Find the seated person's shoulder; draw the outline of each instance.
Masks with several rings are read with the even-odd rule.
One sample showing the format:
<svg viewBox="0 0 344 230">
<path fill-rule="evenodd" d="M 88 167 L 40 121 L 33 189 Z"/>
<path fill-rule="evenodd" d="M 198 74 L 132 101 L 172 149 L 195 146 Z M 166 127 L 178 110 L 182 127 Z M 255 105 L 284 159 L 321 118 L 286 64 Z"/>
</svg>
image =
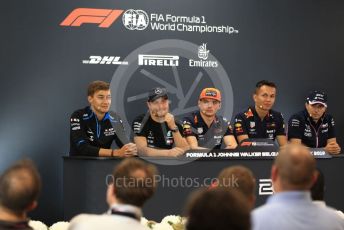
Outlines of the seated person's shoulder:
<svg viewBox="0 0 344 230">
<path fill-rule="evenodd" d="M 119 114 L 113 111 L 111 111 L 109 112 L 110 118 L 110 119 L 114 120 L 118 120 L 122 121 L 122 120 Z"/>
<path fill-rule="evenodd" d="M 245 120 L 249 118 L 249 117 L 253 117 L 254 116 L 252 110 L 249 108 L 245 110 L 240 112 L 235 115 L 235 121 L 239 120 L 243 121 L 241 120 Z"/>
<path fill-rule="evenodd" d="M 270 110 L 270 114 L 275 118 L 279 118 L 278 119 L 280 118 L 283 119 L 283 116 L 281 112 L 273 110 Z"/>
<path fill-rule="evenodd" d="M 334 119 L 332 115 L 327 113 L 325 113 L 324 118 L 326 121 L 332 122 Z"/>
<path fill-rule="evenodd" d="M 218 120 L 222 122 L 229 123 L 230 122 L 227 118 L 220 115 L 217 115 Z"/>
<path fill-rule="evenodd" d="M 133 123 L 136 122 L 140 122 L 140 124 L 143 120 L 145 116 L 145 114 L 141 114 L 137 116 L 136 116 L 134 120 L 133 119 Z"/>
<path fill-rule="evenodd" d="M 139 135 L 137 134 L 142 134 L 143 124 L 142 124 L 145 117 L 145 114 L 142 114 L 138 116 L 133 120 L 132 124 L 132 128 L 134 132 L 134 134 Z"/>
<path fill-rule="evenodd" d="M 71 117 L 77 117 L 82 118 L 82 117 L 84 113 L 83 109 L 79 109 L 75 111 L 71 114 Z"/>
<path fill-rule="evenodd" d="M 87 108 L 88 108 L 87 106 L 86 108 L 80 109 L 77 110 L 72 113 L 71 118 L 87 119 L 88 118 L 92 115 L 91 114 L 88 110 Z"/>
<path fill-rule="evenodd" d="M 245 110 L 246 111 L 242 111 L 236 114 L 235 117 L 243 117 L 247 111 Z"/>
<path fill-rule="evenodd" d="M 197 120 L 197 115 L 194 113 L 192 113 L 188 115 L 183 118 L 183 124 L 185 124 L 194 125 L 195 124 L 195 120 Z"/>
<path fill-rule="evenodd" d="M 306 119 L 303 111 L 302 111 L 292 114 L 290 118 L 288 119 L 291 121 L 297 121 L 304 122 L 305 120 Z"/>
</svg>

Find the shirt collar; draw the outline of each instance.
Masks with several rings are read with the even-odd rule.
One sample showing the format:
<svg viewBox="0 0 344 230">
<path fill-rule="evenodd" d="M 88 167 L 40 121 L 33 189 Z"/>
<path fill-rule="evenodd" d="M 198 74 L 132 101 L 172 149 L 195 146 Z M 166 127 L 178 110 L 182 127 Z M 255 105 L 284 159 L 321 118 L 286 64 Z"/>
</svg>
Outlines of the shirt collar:
<svg viewBox="0 0 344 230">
<path fill-rule="evenodd" d="M 136 216 L 138 220 L 140 220 L 142 216 L 142 212 L 141 208 L 137 207 L 137 206 L 126 204 L 112 204 L 110 208 L 107 213 L 110 214 L 111 214 L 111 210 L 115 210 L 121 212 L 133 213 Z"/>
<path fill-rule="evenodd" d="M 322 122 L 325 115 L 325 112 L 323 115 L 318 121 L 317 123 L 315 122 L 314 121 L 311 117 L 307 110 L 308 109 L 304 109 L 304 114 L 307 118 L 309 121 L 315 125 L 317 125 L 321 123 Z"/>
<path fill-rule="evenodd" d="M 96 119 L 97 117 L 89 105 L 87 108 L 87 111 L 88 117 L 92 117 L 93 115 Z M 111 117 L 109 112 L 106 112 L 102 120 L 102 121 L 111 120 Z"/>
<path fill-rule="evenodd" d="M 197 115 L 197 122 L 194 123 L 201 123 L 203 125 L 207 126 L 201 115 L 200 111 L 197 111 L 195 114 L 196 117 Z M 218 116 L 215 114 L 215 118 L 214 118 L 213 122 L 212 122 L 210 127 L 219 122 Z"/>
<path fill-rule="evenodd" d="M 106 112 L 104 116 L 103 121 L 107 120 L 111 120 L 111 117 L 109 112 Z"/>
<path fill-rule="evenodd" d="M 308 202 L 312 202 L 311 197 L 310 191 L 287 191 L 285 192 L 279 192 L 269 197 L 267 203 L 292 202 L 303 202 L 301 201 Z"/>
<path fill-rule="evenodd" d="M 255 108 L 255 106 L 250 106 L 248 110 L 249 111 L 250 109 L 253 114 L 255 118 L 256 117 L 260 118 Z M 264 118 L 265 119 L 269 118 L 271 113 L 271 110 L 269 110 L 267 114 Z"/>
</svg>

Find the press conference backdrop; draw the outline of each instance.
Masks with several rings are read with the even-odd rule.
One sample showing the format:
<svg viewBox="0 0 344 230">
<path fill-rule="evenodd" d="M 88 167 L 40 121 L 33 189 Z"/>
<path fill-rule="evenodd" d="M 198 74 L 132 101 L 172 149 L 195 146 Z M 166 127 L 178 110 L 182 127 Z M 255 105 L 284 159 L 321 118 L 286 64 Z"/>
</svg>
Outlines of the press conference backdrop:
<svg viewBox="0 0 344 230">
<path fill-rule="evenodd" d="M 191 1 L 139 0 L 124 1 L 108 0 L 45 1 L 41 0 L 27 1 L 4 0 L 0 9 L 1 33 L 0 74 L 1 78 L 0 149 L 1 154 L 0 167 L 1 171 L 18 159 L 28 156 L 36 162 L 42 175 L 44 185 L 39 207 L 31 216 L 49 223 L 62 219 L 62 156 L 69 152 L 69 117 L 72 111 L 87 105 L 85 88 L 92 80 L 103 80 L 111 83 L 113 97 L 112 108 L 123 117 L 127 129 L 135 116 L 146 111 L 145 100 L 147 90 L 156 86 L 166 87 L 170 93 L 172 112 L 180 117 L 194 110 L 200 90 L 208 85 L 220 88 L 224 98 L 221 113 L 229 119 L 252 103 L 251 95 L 256 82 L 262 79 L 274 81 L 278 86 L 275 109 L 282 112 L 287 120 L 293 113 L 303 108 L 305 98 L 310 90 L 318 89 L 326 91 L 329 97 L 329 111 L 335 116 L 339 143 L 344 147 L 343 136 L 344 128 L 342 104 L 342 92 L 344 65 L 344 1 L 324 0 L 289 1 L 285 0 L 208 1 L 204 0 Z"/>
</svg>

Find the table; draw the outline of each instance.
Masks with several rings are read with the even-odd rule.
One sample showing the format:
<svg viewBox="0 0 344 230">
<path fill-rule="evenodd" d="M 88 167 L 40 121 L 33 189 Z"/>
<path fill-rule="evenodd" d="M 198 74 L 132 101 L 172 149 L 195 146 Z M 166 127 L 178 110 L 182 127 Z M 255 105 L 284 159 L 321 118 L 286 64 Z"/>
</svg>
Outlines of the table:
<svg viewBox="0 0 344 230">
<path fill-rule="evenodd" d="M 234 165 L 242 165 L 251 169 L 256 177 L 257 182 L 256 191 L 257 198 L 256 205 L 258 206 L 264 203 L 266 199 L 271 193 L 270 169 L 273 162 L 273 157 L 266 157 L 262 159 L 237 158 L 233 159 L 213 158 L 204 158 L 187 162 L 177 165 L 168 165 L 169 161 L 175 164 L 176 159 L 159 159 L 146 157 L 145 160 L 154 161 L 161 175 L 157 191 L 153 198 L 148 201 L 144 207 L 143 211 L 146 218 L 159 221 L 166 215 L 182 215 L 185 203 L 190 193 L 202 184 L 210 184 L 210 178 L 215 178 L 223 168 Z M 105 212 L 108 208 L 105 200 L 106 192 L 106 184 L 111 178 L 112 170 L 122 159 L 115 158 L 69 157 L 63 157 L 63 194 L 64 214 L 65 220 L 69 220 L 78 213 L 94 213 L 99 214 Z M 339 155 L 331 158 L 323 158 L 317 159 L 317 165 L 323 172 L 325 176 L 326 189 L 325 198 L 327 204 L 341 210 L 344 210 L 344 189 L 342 176 L 344 173 L 344 156 Z M 160 160 L 164 164 L 158 164 Z"/>
</svg>

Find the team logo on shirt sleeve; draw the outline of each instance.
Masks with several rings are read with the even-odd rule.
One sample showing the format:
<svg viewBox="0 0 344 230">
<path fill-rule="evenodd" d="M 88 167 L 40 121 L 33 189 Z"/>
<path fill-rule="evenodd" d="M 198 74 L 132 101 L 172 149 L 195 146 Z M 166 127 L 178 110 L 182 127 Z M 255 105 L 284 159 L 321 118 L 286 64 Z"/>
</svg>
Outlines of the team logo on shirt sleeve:
<svg viewBox="0 0 344 230">
<path fill-rule="evenodd" d="M 134 122 L 133 125 L 133 129 L 135 134 L 136 134 L 140 133 L 142 124 L 141 122 Z"/>
<path fill-rule="evenodd" d="M 291 122 L 291 126 L 294 127 L 299 127 L 300 125 L 300 120 L 296 119 L 292 119 Z"/>
<path fill-rule="evenodd" d="M 71 118 L 71 124 L 70 122 L 71 128 L 73 131 L 80 130 L 80 119 L 76 118 Z"/>
<path fill-rule="evenodd" d="M 243 114 L 247 117 L 245 118 L 253 117 L 254 115 L 251 110 L 250 108 L 248 111 Z"/>
</svg>

